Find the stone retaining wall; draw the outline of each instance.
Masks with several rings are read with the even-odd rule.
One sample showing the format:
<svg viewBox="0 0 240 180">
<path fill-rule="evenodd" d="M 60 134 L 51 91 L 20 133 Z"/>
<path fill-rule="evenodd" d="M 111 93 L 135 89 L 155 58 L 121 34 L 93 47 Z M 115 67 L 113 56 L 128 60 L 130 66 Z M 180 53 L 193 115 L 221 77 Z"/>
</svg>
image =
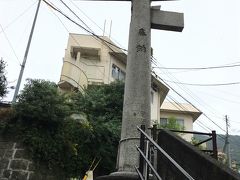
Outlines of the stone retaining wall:
<svg viewBox="0 0 240 180">
<path fill-rule="evenodd" d="M 13 142 L 5 141 L 1 139 L 0 142 L 0 180 L 16 179 L 21 180 L 31 180 L 34 173 L 33 164 L 32 162 L 27 155 L 27 154 L 23 148 L 19 143 Z"/>
<path fill-rule="evenodd" d="M 33 162 L 24 148 L 20 143 L 0 138 L 0 180 L 64 180 L 66 179 L 62 177 L 58 178 L 56 174 L 52 175 L 52 173 L 47 170 L 43 168 L 41 168 L 35 169 L 35 166 Z"/>
</svg>

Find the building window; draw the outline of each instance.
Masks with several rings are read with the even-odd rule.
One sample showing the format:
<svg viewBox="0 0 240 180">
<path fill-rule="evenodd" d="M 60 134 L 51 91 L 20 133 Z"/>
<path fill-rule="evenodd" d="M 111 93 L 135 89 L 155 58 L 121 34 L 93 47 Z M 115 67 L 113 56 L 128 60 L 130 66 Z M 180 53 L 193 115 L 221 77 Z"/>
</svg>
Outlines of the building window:
<svg viewBox="0 0 240 180">
<path fill-rule="evenodd" d="M 71 57 L 75 59 L 76 60 L 78 53 L 80 53 L 80 57 L 83 58 L 90 60 L 100 60 L 100 49 L 96 48 L 83 47 L 77 46 L 71 46 L 71 50 L 70 51 Z"/>
<path fill-rule="evenodd" d="M 160 125 L 162 126 L 166 126 L 169 122 L 168 118 L 160 118 Z M 176 124 L 177 124 L 182 128 L 184 128 L 184 119 L 176 119 Z"/>
<path fill-rule="evenodd" d="M 177 124 L 179 124 L 182 129 L 184 126 L 184 119 L 176 119 Z"/>
<path fill-rule="evenodd" d="M 124 81 L 125 79 L 125 75 L 126 77 L 124 70 L 123 72 L 120 68 L 113 64 L 112 67 L 112 77 L 117 80 Z"/>
<path fill-rule="evenodd" d="M 160 118 L 160 126 L 166 126 L 168 121 L 167 118 Z"/>
</svg>

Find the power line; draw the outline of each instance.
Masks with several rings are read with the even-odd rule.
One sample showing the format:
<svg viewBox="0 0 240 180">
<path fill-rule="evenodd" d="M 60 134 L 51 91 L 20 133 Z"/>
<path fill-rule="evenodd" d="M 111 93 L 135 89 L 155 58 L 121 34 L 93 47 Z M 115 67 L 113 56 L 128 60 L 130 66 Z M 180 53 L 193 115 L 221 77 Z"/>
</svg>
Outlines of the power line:
<svg viewBox="0 0 240 180">
<path fill-rule="evenodd" d="M 174 98 L 170 96 L 170 99 L 174 101 L 176 104 L 172 103 L 175 107 L 181 111 L 185 110 L 183 109 L 188 110 L 186 108 L 179 103 L 176 102 L 176 100 L 174 100 Z M 196 121 L 194 122 L 208 132 L 212 133 L 212 129 L 211 129 L 202 123 L 203 122 L 197 121 L 199 122 Z M 220 137 L 220 139 L 219 140 L 223 142 L 224 142 L 225 138 L 218 134 L 216 135 Z M 181 110 L 178 106 L 177 108 L 177 105 L 181 107 L 182 108 Z"/>
<path fill-rule="evenodd" d="M 8 28 L 21 17 L 32 8 L 35 3 L 36 5 L 37 0 L 29 6 L 21 13 L 8 24 L 4 27 L 2 31 L 0 31 L 0 34 L 4 32 L 3 30 L 6 30 Z"/>
<path fill-rule="evenodd" d="M 83 14 L 94 24 L 102 31 L 105 31 L 94 21 L 84 12 L 71 0 L 69 1 Z"/>
<path fill-rule="evenodd" d="M 93 20 L 84 12 L 83 13 L 83 9 L 82 11 L 72 0 L 69 0 L 73 5 L 75 7 L 85 16 L 87 16 L 85 17 L 89 20 L 95 25 L 104 33 L 104 29 L 103 29 Z M 112 37 L 110 38 L 115 41 L 113 42 L 122 47 L 124 47 L 118 42 L 117 41 L 117 40 Z"/>
<path fill-rule="evenodd" d="M 91 34 L 95 37 L 99 39 L 105 43 L 108 43 L 106 44 L 114 53 L 114 50 L 108 45 L 111 45 L 117 48 L 127 52 L 127 50 L 116 45 L 112 43 L 105 40 L 99 36 L 94 33 L 94 31 L 80 18 L 67 4 L 62 0 L 60 0 L 68 10 L 72 12 L 78 19 L 79 20 L 84 24 L 89 31 L 86 31 Z M 76 6 L 73 2 L 72 3 Z M 87 30 L 85 29 L 84 29 L 85 31 Z M 89 32 L 90 31 L 92 32 Z"/>
<path fill-rule="evenodd" d="M 170 100 L 171 99 L 177 104 L 175 105 L 176 104 L 172 104 L 180 110 L 180 111 L 187 110 L 186 108 L 179 103 L 178 103 L 174 100 L 175 99 L 170 96 Z M 202 126 L 206 127 L 204 128 L 205 130 L 208 129 L 207 131 L 208 131 L 212 132 L 212 128 L 211 130 L 210 128 L 206 126 L 201 122 L 200 121 L 198 122 L 202 124 Z M 176 105 L 180 106 L 182 109 L 182 110 L 176 106 Z M 196 122 L 197 124 L 197 121 Z"/>
<path fill-rule="evenodd" d="M 212 97 L 210 98 L 214 98 L 222 101 L 231 103 L 240 104 L 240 101 L 236 101 L 228 99 L 223 98 L 215 95 L 211 93 L 208 93 L 204 91 L 197 90 L 198 92 L 209 95 L 210 96 Z"/>
<path fill-rule="evenodd" d="M 204 116 L 214 124 L 220 129 L 225 132 L 227 131 L 225 130 L 217 124 L 209 117 L 204 113 L 203 114 Z"/>
<path fill-rule="evenodd" d="M 127 51 L 127 50 L 116 45 L 102 38 L 94 33 L 90 30 L 89 30 L 78 23 L 65 14 L 59 9 L 55 7 L 51 4 L 45 0 L 43 0 L 45 3 L 56 11 L 60 13 L 61 14 L 70 21 L 84 30 L 95 37 L 110 45 L 119 49 L 124 50 L 122 51 Z"/>
<path fill-rule="evenodd" d="M 84 12 L 71 0 L 69 0 L 73 5 L 75 7 L 88 19 L 95 25 L 104 33 L 104 29 L 103 29 L 93 20 Z M 119 46 L 123 47 L 120 43 L 115 40 L 117 39 L 112 38 L 110 38 L 114 40 L 114 43 L 118 44 Z"/>
<path fill-rule="evenodd" d="M 197 84 L 192 83 L 188 83 L 182 82 L 172 81 L 164 79 L 164 81 L 166 81 L 172 83 L 185 85 L 196 86 L 223 86 L 236 85 L 240 84 L 240 82 L 233 82 L 223 83 L 209 84 L 201 84 L 195 83 Z"/>
<path fill-rule="evenodd" d="M 212 111 L 213 110 L 215 111 L 210 105 L 206 103 L 202 100 L 196 95 L 192 92 L 185 86 L 179 85 L 181 84 L 175 84 L 186 93 L 198 103 L 204 107 L 205 108 L 210 107 L 208 108 L 210 112 L 210 108 L 211 110 L 211 113 L 214 114 L 216 113 Z M 180 81 L 174 76 L 173 76 L 167 69 L 165 74 L 170 78 L 173 79 L 178 82 Z M 154 61 L 157 61 L 157 59 L 153 57 L 151 58 L 156 60 Z M 155 63 L 153 64 L 157 64 L 157 63 L 160 64 L 159 62 Z"/>
<path fill-rule="evenodd" d="M 177 94 L 187 102 L 190 104 L 196 109 L 201 112 L 203 111 L 201 111 L 187 99 L 184 97 L 173 88 L 161 78 L 158 76 L 158 78 L 162 80 L 165 84 Z M 204 116 L 214 124 L 220 129 L 224 131 L 224 132 L 226 131 L 217 124 L 209 117 L 204 113 L 203 114 Z"/>
<path fill-rule="evenodd" d="M 224 65 L 218 66 L 202 67 L 160 67 L 156 66 L 158 67 L 152 67 L 155 68 L 160 69 L 175 70 L 200 70 L 215 69 L 230 68 L 236 67 L 240 67 L 240 64 L 236 64 L 234 65 Z"/>
<path fill-rule="evenodd" d="M 89 31 L 90 30 L 93 34 L 93 32 L 89 26 L 75 13 L 63 0 L 60 0 L 62 4 L 66 7 L 67 7 L 67 9 L 75 15 L 78 19 L 79 20 L 86 26 L 86 29 L 87 27 Z"/>
<path fill-rule="evenodd" d="M 15 50 L 14 49 L 8 37 L 7 36 L 7 35 L 4 30 L 1 24 L 0 25 L 0 26 L 5 37 L 7 41 L 8 42 L 11 49 L 14 55 L 19 63 L 20 67 L 21 65 L 21 64 Z"/>
<path fill-rule="evenodd" d="M 179 93 L 173 88 L 162 79 L 158 76 L 158 78 L 162 80 L 166 85 L 176 93 L 182 98 L 190 104 L 196 109 L 200 112 L 203 112 L 201 111 L 188 100 Z M 224 131 L 225 133 L 226 131 L 224 129 L 217 124 L 209 117 L 204 113 L 203 114 L 204 116 L 214 124 L 220 129 Z"/>
<path fill-rule="evenodd" d="M 54 11 L 51 11 L 57 18 L 63 26 L 65 29 L 69 34 L 74 41 L 80 46 L 80 44 L 77 39 L 73 36 L 63 22 L 57 15 Z M 98 38 L 95 37 L 95 36 L 91 36 L 98 41 L 101 41 L 101 43 L 104 43 L 107 47 L 114 52 L 114 50 L 107 44 L 102 41 Z M 96 69 L 104 76 L 102 77 L 106 77 L 106 76 L 100 69 Z M 52 6 L 56 6 L 54 4 L 50 2 L 52 5 Z M 69 63 L 71 62 L 68 61 L 63 61 Z M 96 65 L 96 63 L 92 62 L 92 63 Z M 81 85 L 77 83 L 80 87 Z M 85 64 L 85 63 L 81 61 L 81 62 Z M 88 79 L 87 75 L 86 78 Z M 52 10 L 52 8 L 49 9 Z M 83 89 L 83 87 L 80 88 Z M 78 65 L 77 67 L 79 68 Z"/>
<path fill-rule="evenodd" d="M 44 0 L 43 1 L 55 10 L 62 14 L 64 16 L 75 24 L 79 26 L 86 31 L 91 34 L 98 37 L 96 38 L 98 38 L 100 37 L 96 35 L 82 26 L 76 22 L 74 21 L 69 17 L 62 12 L 60 12 L 62 11 L 54 7 L 50 4 Z M 121 49 L 121 48 L 117 46 L 117 48 Z M 190 103 L 189 100 L 188 102 Z M 195 106 L 194 107 L 197 109 Z"/>
<path fill-rule="evenodd" d="M 203 129 L 207 131 L 208 132 L 210 132 L 210 130 L 209 130 L 205 127 L 199 123 L 198 122 L 194 122 Z"/>
</svg>

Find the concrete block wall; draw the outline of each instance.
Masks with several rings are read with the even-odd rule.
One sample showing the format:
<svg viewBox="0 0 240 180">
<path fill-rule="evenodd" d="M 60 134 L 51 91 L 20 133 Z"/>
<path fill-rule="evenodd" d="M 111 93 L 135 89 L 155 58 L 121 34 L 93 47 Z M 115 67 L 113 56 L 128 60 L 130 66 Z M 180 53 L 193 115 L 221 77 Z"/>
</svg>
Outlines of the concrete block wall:
<svg viewBox="0 0 240 180">
<path fill-rule="evenodd" d="M 55 173 L 54 176 L 51 172 L 42 167 L 36 169 L 36 167 L 25 149 L 20 143 L 3 138 L 0 137 L 0 180 L 64 180 L 65 178 L 57 176 Z"/>
<path fill-rule="evenodd" d="M 16 179 L 21 180 L 31 180 L 34 173 L 33 163 L 29 158 L 23 147 L 19 143 L 8 141 L 1 139 L 0 140 L 0 180 Z"/>
</svg>

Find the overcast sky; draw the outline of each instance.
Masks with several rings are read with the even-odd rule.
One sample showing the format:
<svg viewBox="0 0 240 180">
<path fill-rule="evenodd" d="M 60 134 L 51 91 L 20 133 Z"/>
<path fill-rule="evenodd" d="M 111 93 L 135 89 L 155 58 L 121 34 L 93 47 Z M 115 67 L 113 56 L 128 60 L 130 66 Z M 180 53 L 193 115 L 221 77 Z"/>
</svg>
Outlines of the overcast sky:
<svg viewBox="0 0 240 180">
<path fill-rule="evenodd" d="M 167 31 L 152 30 L 152 47 L 154 51 L 154 56 L 158 62 L 158 66 L 183 68 L 192 67 L 205 67 L 240 64 L 240 0 L 181 0 L 180 1 L 164 2 L 156 2 L 152 5 L 161 5 L 161 9 L 169 11 L 184 12 L 185 27 L 182 33 L 171 32 Z M 225 129 L 224 115 L 228 115 L 230 122 L 230 134 L 240 134 L 240 118 L 239 114 L 240 106 L 240 84 L 225 86 L 192 86 L 173 83 L 175 82 L 195 84 L 220 84 L 225 83 L 240 82 L 240 66 L 230 68 L 224 68 L 204 70 L 161 70 L 155 69 L 156 73 L 178 92 L 207 115 L 202 115 L 194 126 L 194 130 L 202 131 L 206 131 L 206 127 L 217 131 L 217 133 L 225 133 L 208 119 L 211 119 L 222 128 Z M 56 12 L 52 11 L 44 2 L 42 2 L 25 69 L 21 89 L 27 78 L 37 78 L 50 80 L 57 83 L 59 81 L 62 64 L 62 60 L 66 46 L 69 32 L 74 33 L 86 34 L 86 32 L 66 19 Z M 7 77 L 9 82 L 9 86 L 15 86 L 26 46 L 38 0 L 0 0 L 0 55 L 7 63 Z M 112 20 L 111 37 L 115 43 L 127 49 L 131 6 L 129 2 L 96 2 L 65 0 L 65 1 L 97 35 L 103 35 L 104 21 L 106 20 L 106 27 L 105 35 L 109 35 L 110 29 L 110 23 Z M 60 0 L 51 0 L 51 2 L 61 9 L 65 13 L 81 24 L 61 3 Z M 169 94 L 168 100 L 173 99 L 178 102 L 186 102 L 172 91 Z M 13 95 L 13 90 L 9 89 L 10 93 L 4 100 L 11 100 Z M 200 123 L 204 124 L 204 129 L 198 125 Z"/>
</svg>

